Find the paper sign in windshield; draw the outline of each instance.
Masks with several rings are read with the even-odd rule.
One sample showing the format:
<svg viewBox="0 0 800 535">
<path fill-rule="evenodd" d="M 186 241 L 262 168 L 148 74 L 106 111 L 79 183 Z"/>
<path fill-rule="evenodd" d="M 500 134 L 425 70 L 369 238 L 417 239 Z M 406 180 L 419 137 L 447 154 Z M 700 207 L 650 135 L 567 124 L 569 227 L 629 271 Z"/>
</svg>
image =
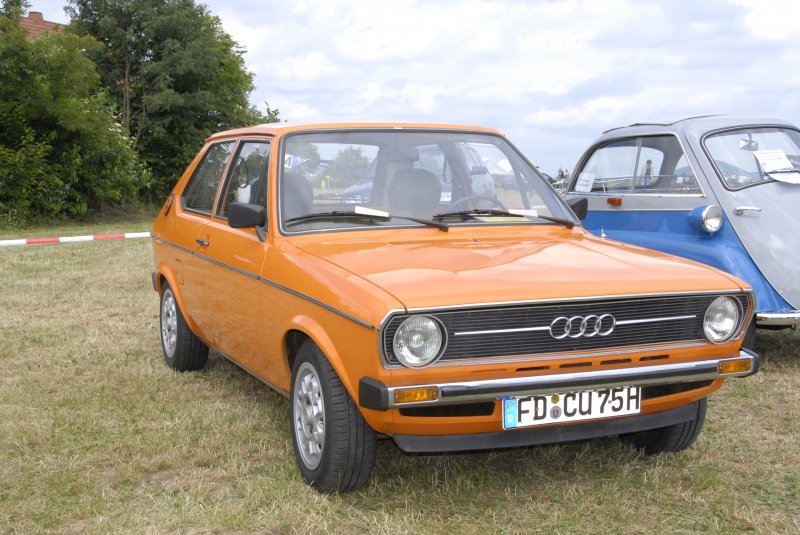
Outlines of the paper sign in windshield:
<svg viewBox="0 0 800 535">
<path fill-rule="evenodd" d="M 533 209 L 515 209 L 513 208 L 508 210 L 509 213 L 514 215 L 526 217 L 538 218 L 538 214 L 537 210 Z"/>
<path fill-rule="evenodd" d="M 575 192 L 590 192 L 593 186 L 595 178 L 595 173 L 583 172 L 579 176 L 575 188 Z"/>
<path fill-rule="evenodd" d="M 789 160 L 783 150 L 766 150 L 762 151 L 754 151 L 755 156 L 764 173 L 768 174 L 773 179 L 779 181 L 796 184 L 800 184 L 800 173 Z"/>
</svg>

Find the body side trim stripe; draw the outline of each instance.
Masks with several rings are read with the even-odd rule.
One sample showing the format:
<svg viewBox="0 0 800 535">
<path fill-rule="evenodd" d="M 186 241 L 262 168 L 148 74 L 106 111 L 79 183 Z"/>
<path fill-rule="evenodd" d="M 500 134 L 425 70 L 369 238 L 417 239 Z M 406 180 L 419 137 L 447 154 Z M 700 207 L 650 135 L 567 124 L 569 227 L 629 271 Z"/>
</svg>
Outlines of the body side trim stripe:
<svg viewBox="0 0 800 535">
<path fill-rule="evenodd" d="M 371 330 L 376 330 L 373 325 L 323 302 L 280 284 L 260 276 L 222 262 L 182 246 L 159 237 L 153 236 L 154 241 L 174 247 L 187 253 L 212 263 L 221 267 L 226 268 L 242 275 L 249 277 L 313 303 L 364 327 Z"/>
</svg>

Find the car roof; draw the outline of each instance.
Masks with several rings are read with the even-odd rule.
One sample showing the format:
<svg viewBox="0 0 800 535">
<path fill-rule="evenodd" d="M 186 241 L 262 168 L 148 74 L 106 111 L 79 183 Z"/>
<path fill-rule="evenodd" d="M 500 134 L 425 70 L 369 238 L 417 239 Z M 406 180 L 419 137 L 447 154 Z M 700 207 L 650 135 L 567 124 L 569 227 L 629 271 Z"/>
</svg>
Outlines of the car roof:
<svg viewBox="0 0 800 535">
<path fill-rule="evenodd" d="M 397 122 L 352 122 L 288 123 L 270 123 L 245 127 L 219 132 L 210 136 L 207 142 L 218 138 L 251 135 L 284 135 L 290 132 L 301 131 L 309 131 L 353 129 L 376 129 L 444 130 L 475 131 L 502 135 L 502 133 L 494 129 L 478 126 L 452 124 Z"/>
<path fill-rule="evenodd" d="M 606 130 L 601 137 L 613 137 L 624 131 L 629 134 L 631 130 L 638 134 L 643 134 L 657 132 L 682 132 L 698 134 L 718 129 L 730 127 L 750 125 L 770 125 L 793 126 L 793 124 L 785 120 L 761 116 L 735 115 L 702 115 L 684 118 L 672 121 L 639 122 Z"/>
</svg>

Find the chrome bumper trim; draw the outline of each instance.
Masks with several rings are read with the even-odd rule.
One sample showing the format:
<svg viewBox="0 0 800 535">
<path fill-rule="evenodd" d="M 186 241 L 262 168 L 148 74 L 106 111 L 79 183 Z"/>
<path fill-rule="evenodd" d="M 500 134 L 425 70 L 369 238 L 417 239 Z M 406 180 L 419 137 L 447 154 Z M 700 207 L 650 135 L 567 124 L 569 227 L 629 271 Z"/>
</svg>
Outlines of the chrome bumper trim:
<svg viewBox="0 0 800 535">
<path fill-rule="evenodd" d="M 757 326 L 796 326 L 800 325 L 800 311 L 793 311 L 789 312 L 770 312 L 756 313 L 756 320 Z"/>
<path fill-rule="evenodd" d="M 759 354 L 743 349 L 737 357 L 680 363 L 605 370 L 486 380 L 431 384 L 408 385 L 397 387 L 388 387 L 373 378 L 362 378 L 359 385 L 359 403 L 363 408 L 386 410 L 390 408 L 423 406 L 494 400 L 509 397 L 592 390 L 622 386 L 647 386 L 663 384 L 709 380 L 731 377 L 749 376 L 757 372 L 760 362 Z M 413 388 L 430 388 L 438 388 L 439 398 L 435 401 L 395 404 L 394 399 L 395 391 Z M 740 358 L 750 359 L 749 371 L 722 375 L 719 372 L 719 363 Z"/>
</svg>

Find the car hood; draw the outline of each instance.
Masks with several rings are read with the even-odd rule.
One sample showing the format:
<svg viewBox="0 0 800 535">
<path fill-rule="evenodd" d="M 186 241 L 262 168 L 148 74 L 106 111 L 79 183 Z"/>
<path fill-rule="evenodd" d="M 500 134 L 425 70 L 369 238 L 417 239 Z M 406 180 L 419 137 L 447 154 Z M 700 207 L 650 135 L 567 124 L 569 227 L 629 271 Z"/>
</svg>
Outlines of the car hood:
<svg viewBox="0 0 800 535">
<path fill-rule="evenodd" d="M 514 231 L 503 235 L 454 232 L 434 237 L 424 231 L 368 232 L 369 236 L 356 237 L 356 232 L 349 237 L 309 235 L 291 239 L 295 246 L 364 278 L 391 294 L 407 308 L 413 308 L 565 298 L 740 289 L 738 281 L 713 268 L 635 246 L 594 237 L 581 229 L 535 230 L 523 226 L 524 231 Z"/>
</svg>

